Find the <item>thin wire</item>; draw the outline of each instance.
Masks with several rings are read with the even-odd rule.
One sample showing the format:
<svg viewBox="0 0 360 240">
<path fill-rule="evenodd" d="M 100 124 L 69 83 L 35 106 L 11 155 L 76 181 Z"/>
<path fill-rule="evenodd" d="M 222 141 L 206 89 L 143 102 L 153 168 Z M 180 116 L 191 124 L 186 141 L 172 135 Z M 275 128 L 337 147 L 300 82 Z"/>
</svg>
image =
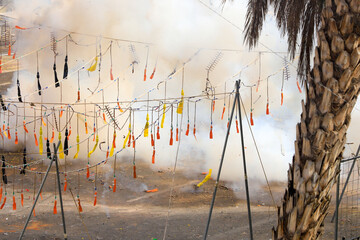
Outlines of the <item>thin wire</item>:
<svg viewBox="0 0 360 240">
<path fill-rule="evenodd" d="M 72 192 L 71 187 L 69 187 L 69 190 L 70 192 L 75 205 L 78 211 L 77 211 L 78 213 L 83 226 L 84 226 L 85 230 L 85 231 L 87 234 L 89 239 L 92 240 L 91 236 L 90 235 L 87 227 L 85 223 L 84 222 L 83 217 L 80 212 L 79 208 L 75 200 L 74 196 Z"/>
<path fill-rule="evenodd" d="M 175 160 L 173 169 L 172 174 L 172 181 L 170 191 L 168 207 L 167 215 L 166 220 L 164 231 L 163 240 L 165 240 L 169 221 L 170 211 L 171 211 L 172 197 L 175 181 L 175 177 L 177 165 L 178 160 L 179 152 L 181 141 L 182 130 L 183 114 L 181 114 L 180 123 L 179 135 L 179 139 L 176 152 Z"/>
<path fill-rule="evenodd" d="M 271 189 L 267 176 L 260 154 L 252 129 L 250 124 L 246 110 L 243 102 L 241 97 L 240 95 L 240 100 L 245 114 L 245 118 L 246 118 L 249 129 L 255 146 L 257 154 L 259 158 L 260 163 L 262 168 L 269 191 L 270 194 L 275 208 L 277 208 L 277 206 L 275 202 L 274 197 L 272 193 Z"/>
<path fill-rule="evenodd" d="M 210 7 L 201 0 L 198 0 L 200 3 L 211 11 L 224 20 L 234 27 L 242 32 L 244 32 L 244 29 L 241 28 L 237 25 L 232 22 L 216 11 Z M 261 45 L 272 53 L 279 57 L 283 59 L 283 58 L 279 53 L 272 50 L 272 49 L 261 42 L 259 40 L 259 44 Z M 291 66 L 295 67 L 292 65 L 291 65 Z"/>
</svg>

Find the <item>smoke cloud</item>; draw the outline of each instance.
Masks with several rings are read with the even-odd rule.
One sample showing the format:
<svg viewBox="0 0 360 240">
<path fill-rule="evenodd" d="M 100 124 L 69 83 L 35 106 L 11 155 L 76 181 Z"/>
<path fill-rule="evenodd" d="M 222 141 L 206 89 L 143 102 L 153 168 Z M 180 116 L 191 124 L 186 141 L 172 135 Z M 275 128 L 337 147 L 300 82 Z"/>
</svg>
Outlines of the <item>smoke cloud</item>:
<svg viewBox="0 0 360 240">
<path fill-rule="evenodd" d="M 175 69 L 179 70 L 185 61 L 197 51 L 203 49 L 185 65 L 184 91 L 186 96 L 200 95 L 205 88 L 207 73 L 206 68 L 220 49 L 224 49 L 219 62 L 208 77 L 218 94 L 224 92 L 226 83 L 226 92 L 232 91 L 236 80 L 240 77 L 245 86 L 241 86 L 240 92 L 248 115 L 251 107 L 250 94 L 252 89 L 246 86 L 256 85 L 259 77 L 259 51 L 264 51 L 261 55 L 261 67 L 259 91 L 252 87 L 253 109 L 255 124 L 252 128 L 266 172 L 271 180 L 286 180 L 288 165 L 294 153 L 295 125 L 300 120 L 301 100 L 304 96 L 297 89 L 295 75 L 297 63 L 292 63 L 289 67 L 291 78 L 284 81 L 284 103 L 281 107 L 280 93 L 282 82 L 282 70 L 287 49 L 286 40 L 280 36 L 273 17 L 269 16 L 265 24 L 259 47 L 250 51 L 243 45 L 243 33 L 206 7 L 201 1 L 187 0 L 179 1 L 173 0 L 147 1 L 143 0 L 127 1 L 111 1 L 35 0 L 30 4 L 25 0 L 16 0 L 10 16 L 17 19 L 10 24 L 31 28 L 24 31 L 16 30 L 17 40 L 14 48 L 19 56 L 49 44 L 52 31 L 58 40 L 70 33 L 73 41 L 68 41 L 69 71 L 70 77 L 62 82 L 62 97 L 60 89 L 51 87 L 43 92 L 42 99 L 45 106 L 50 107 L 52 103 L 60 103 L 60 97 L 64 103 L 75 103 L 77 96 L 77 70 L 96 56 L 100 44 L 104 53 L 111 42 L 107 37 L 136 41 L 132 43 L 120 40 L 112 42 L 112 58 L 113 74 L 120 77 L 120 101 L 147 98 L 146 91 L 155 88 L 149 95 L 149 99 L 162 99 L 165 95 L 164 84 L 157 85 Z M 225 138 L 228 112 L 228 98 L 225 99 L 226 109 L 224 120 L 220 120 L 224 102 L 223 97 L 219 95 L 213 116 L 214 132 L 214 140 L 209 139 L 211 107 L 211 99 L 204 99 L 198 102 L 196 119 L 197 135 L 196 140 L 191 133 L 194 119 L 194 104 L 190 103 L 190 135 L 185 137 L 187 119 L 187 100 L 184 107 L 181 142 L 178 167 L 190 176 L 212 168 L 215 177 L 217 172 Z M 108 51 L 101 58 L 100 84 L 98 89 L 99 74 L 98 69 L 90 74 L 86 69 L 91 65 L 89 62 L 79 74 L 82 104 L 86 97 L 88 114 L 93 114 L 93 103 L 98 103 L 102 107 L 102 92 L 92 95 L 90 91 L 104 89 L 104 102 L 117 102 L 117 85 L 110 80 L 110 56 Z M 177 141 L 169 147 L 171 110 L 166 113 L 165 125 L 161 132 L 161 140 L 156 142 L 156 165 L 151 165 L 152 149 L 150 145 L 150 138 L 140 138 L 136 143 L 136 161 L 145 161 L 155 170 L 173 166 L 176 152 Z M 232 127 L 221 179 L 238 182 L 242 177 L 242 160 L 240 135 L 236 133 L 235 120 Z M 265 181 L 254 144 L 243 112 L 243 127 L 249 178 Z M 36 91 L 36 53 L 21 59 L 20 83 L 23 95 Z M 246 4 L 240 1 L 225 5 L 223 9 L 220 2 L 212 2 L 212 7 L 230 21 L 240 27 L 244 26 Z M 39 51 L 39 66 L 42 86 L 50 86 L 54 81 L 52 68 L 54 55 L 50 48 Z M 181 70 L 167 82 L 166 98 L 179 97 L 181 92 Z M 58 75 L 62 76 L 66 47 L 65 40 L 58 42 L 56 59 Z M 135 136 L 140 134 L 145 125 L 146 111 L 135 112 Z M 99 133 L 103 150 L 107 148 L 108 138 L 111 146 L 113 128 L 105 126 Z M 76 151 L 76 113 L 71 120 L 73 136 L 70 140 L 69 162 Z M 122 164 L 132 164 L 133 148 L 128 148 L 118 155 Z M 123 130 L 117 133 L 117 151 L 121 148 L 127 129 L 127 123 Z M 90 159 L 92 164 L 105 158 L 105 152 L 97 149 Z M 88 149 L 86 141 L 80 145 L 80 156 L 85 166 Z M 25 144 L 33 153 L 38 151 L 30 133 Z M 85 139 L 84 118 L 82 115 L 79 122 L 80 139 Z M 135 53 L 138 64 L 134 64 L 134 74 L 130 65 L 135 59 L 129 48 L 130 43 L 135 47 Z M 24 99 L 28 102 L 42 102 L 36 93 Z M 147 50 L 149 53 L 147 70 L 148 80 L 143 82 L 143 74 L 146 63 Z M 16 88 L 14 84 L 5 97 L 16 97 Z M 356 127 L 351 125 L 349 139 L 356 142 L 357 137 L 352 133 Z M 85 112 L 85 105 L 75 105 L 74 111 Z M 154 80 L 148 79 L 156 63 L 157 67 Z M 174 129 L 176 125 L 176 117 L 180 128 L 181 116 L 174 113 Z M 90 133 L 93 127 L 93 117 L 87 117 Z M 270 105 L 270 115 L 265 115 L 267 97 Z M 359 111 L 355 109 L 353 122 L 360 118 Z M 117 118 L 121 126 L 128 115 Z M 144 108 L 146 101 L 132 105 Z M 95 143 L 91 137 L 89 143 L 90 151 Z M 27 109 L 26 116 L 32 116 L 34 111 Z M 98 127 L 103 126 L 102 119 L 98 118 Z M 23 142 L 22 130 L 19 130 L 19 139 Z M 150 102 L 151 107 L 157 106 L 159 102 Z M 38 133 L 40 124 L 37 120 L 36 130 Z M 242 51 L 229 51 L 225 49 L 237 49 Z M 60 124 L 64 127 L 64 116 Z M 11 149 L 13 145 L 9 143 L 7 149 Z M 273 51 L 282 53 L 271 53 L 267 47 Z M 278 73 L 266 79 L 266 77 L 277 72 Z M 32 129 L 33 123 L 27 128 Z M 12 81 L 16 82 L 16 75 Z"/>
</svg>

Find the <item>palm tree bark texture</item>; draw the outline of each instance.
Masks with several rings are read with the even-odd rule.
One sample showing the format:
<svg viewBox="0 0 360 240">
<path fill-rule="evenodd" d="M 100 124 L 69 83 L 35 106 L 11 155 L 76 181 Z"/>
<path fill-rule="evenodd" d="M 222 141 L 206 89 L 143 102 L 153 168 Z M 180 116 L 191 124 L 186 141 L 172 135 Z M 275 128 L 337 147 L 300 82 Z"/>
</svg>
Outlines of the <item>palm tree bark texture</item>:
<svg viewBox="0 0 360 240">
<path fill-rule="evenodd" d="M 281 205 L 278 209 L 278 224 L 273 230 L 273 239 L 319 239 L 324 229 L 324 220 L 327 214 L 331 198 L 330 190 L 336 181 L 339 170 L 339 166 L 346 141 L 346 134 L 350 123 L 351 113 L 356 103 L 360 87 L 360 0 L 320 0 L 323 5 L 321 11 L 319 28 L 317 30 L 317 45 L 315 49 L 313 67 L 306 75 L 305 85 L 306 91 L 306 100 L 301 102 L 302 106 L 301 120 L 296 127 L 295 153 L 288 171 L 288 184 Z M 303 0 L 289 0 L 293 1 L 305 1 Z M 305 41 L 303 35 L 301 41 Z"/>
</svg>

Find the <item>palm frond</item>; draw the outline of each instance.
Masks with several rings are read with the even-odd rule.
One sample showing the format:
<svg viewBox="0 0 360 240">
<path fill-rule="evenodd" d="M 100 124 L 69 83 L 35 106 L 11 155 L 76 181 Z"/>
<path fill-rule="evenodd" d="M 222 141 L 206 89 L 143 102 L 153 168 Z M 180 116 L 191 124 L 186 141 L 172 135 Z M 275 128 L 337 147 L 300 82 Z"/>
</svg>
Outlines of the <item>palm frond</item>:
<svg viewBox="0 0 360 240">
<path fill-rule="evenodd" d="M 277 26 L 280 30 L 282 35 L 287 37 L 288 46 L 288 50 L 291 59 L 294 59 L 298 48 L 300 48 L 300 55 L 298 69 L 298 74 L 301 80 L 306 80 L 306 72 L 310 71 L 310 59 L 314 44 L 314 39 L 315 29 L 319 28 L 321 13 L 324 2 L 323 0 L 249 0 L 245 24 L 245 35 L 244 42 L 248 45 L 250 49 L 257 45 L 269 7 L 273 6 L 277 24 Z"/>
<path fill-rule="evenodd" d="M 258 40 L 260 36 L 263 25 L 268 9 L 268 0 L 249 0 L 248 5 L 246 17 L 245 28 L 245 38 L 244 40 L 247 45 L 251 48 L 255 47 L 257 44 Z"/>
<path fill-rule="evenodd" d="M 316 1 L 312 0 L 314 1 L 309 1 L 304 12 L 304 16 L 302 17 L 301 26 L 301 36 L 300 51 L 300 55 L 298 65 L 298 74 L 302 82 L 306 80 L 306 75 L 310 70 L 311 54 L 314 44 L 314 39 L 315 29 L 319 26 L 320 22 L 320 13 L 322 9 L 322 5 L 321 1 Z M 290 49 L 291 54 L 291 58 L 295 56 L 296 46 Z"/>
</svg>

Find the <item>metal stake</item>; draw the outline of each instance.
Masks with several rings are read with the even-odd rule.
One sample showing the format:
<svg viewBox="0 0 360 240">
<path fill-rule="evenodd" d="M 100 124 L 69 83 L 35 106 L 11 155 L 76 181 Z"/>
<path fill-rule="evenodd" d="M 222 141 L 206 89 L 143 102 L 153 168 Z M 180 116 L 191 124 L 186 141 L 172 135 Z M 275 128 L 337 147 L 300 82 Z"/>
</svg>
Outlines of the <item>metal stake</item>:
<svg viewBox="0 0 360 240">
<path fill-rule="evenodd" d="M 63 226 L 64 234 L 64 239 L 67 240 L 66 227 L 65 222 L 65 218 L 64 214 L 63 205 L 61 189 L 60 178 L 59 174 L 59 170 L 57 158 L 56 151 L 55 151 L 54 155 L 54 159 L 56 166 L 56 171 L 58 187 L 59 195 L 61 210 Z M 54 145 L 54 149 L 56 149 L 56 146 L 54 142 L 53 147 Z"/>
<path fill-rule="evenodd" d="M 216 195 L 221 172 L 224 158 L 226 149 L 232 121 L 235 107 L 236 106 L 236 102 L 238 98 L 238 93 L 239 95 L 238 89 L 237 89 L 233 105 L 231 112 L 231 115 L 229 121 L 229 127 L 228 127 L 224 145 L 222 153 L 221 159 L 216 181 L 214 190 L 211 204 L 209 214 L 205 232 L 204 237 L 203 239 L 206 240 L 207 238 L 208 232 L 212 214 L 213 209 Z"/>
<path fill-rule="evenodd" d="M 335 230 L 334 239 L 337 240 L 338 238 L 338 210 L 340 202 L 339 196 L 340 184 L 340 168 L 341 162 L 339 162 L 338 173 L 338 177 L 336 189 L 336 208 L 334 216 L 335 218 Z"/>
<path fill-rule="evenodd" d="M 350 178 L 352 172 L 358 157 L 360 150 L 360 144 L 359 146 L 356 153 L 355 157 L 352 159 L 354 159 L 351 167 L 346 180 L 340 196 L 339 201 L 337 204 L 336 209 L 338 209 L 339 206 L 343 197 L 345 191 Z M 331 220 L 331 222 L 333 222 L 335 218 L 335 216 L 337 212 L 337 210 L 336 211 L 333 216 Z M 340 173 L 340 168 L 341 162 L 339 164 L 339 171 Z"/>
<path fill-rule="evenodd" d="M 240 87 L 240 80 L 236 82 L 237 99 L 239 118 L 240 127 L 241 139 L 242 151 L 243 161 L 244 177 L 246 193 L 247 201 L 248 216 L 249 224 L 250 235 L 250 239 L 253 240 L 252 220 L 251 213 L 250 204 L 250 200 L 248 182 L 247 171 L 246 167 L 245 152 L 244 141 L 243 134 L 242 119 L 240 101 L 239 89 Z"/>
<path fill-rule="evenodd" d="M 54 160 L 51 160 L 49 166 L 41 184 L 40 188 L 39 189 L 36 197 L 32 207 L 25 224 L 23 229 L 19 238 L 19 240 L 21 240 L 24 234 L 31 217 L 34 209 L 39 197 L 45 182 L 47 178 L 49 172 L 51 168 L 53 161 Z M 60 145 L 60 141 L 57 146 L 56 148 L 54 143 L 54 157 L 56 157 L 56 153 Z"/>
</svg>

